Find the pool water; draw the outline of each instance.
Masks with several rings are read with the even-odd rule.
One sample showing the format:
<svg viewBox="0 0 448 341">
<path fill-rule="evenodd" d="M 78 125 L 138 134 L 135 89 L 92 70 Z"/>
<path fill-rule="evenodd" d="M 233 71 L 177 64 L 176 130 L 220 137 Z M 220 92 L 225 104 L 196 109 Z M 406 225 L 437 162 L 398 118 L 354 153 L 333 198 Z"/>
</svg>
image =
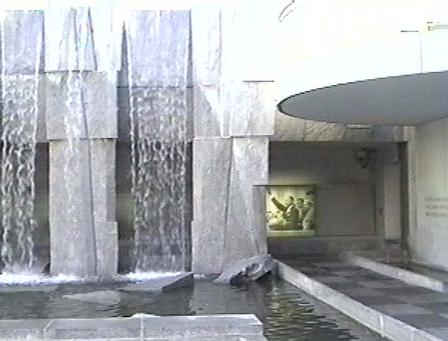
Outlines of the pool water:
<svg viewBox="0 0 448 341">
<path fill-rule="evenodd" d="M 196 280 L 194 287 L 179 289 L 160 294 L 138 293 L 125 293 L 114 291 L 109 303 L 105 302 L 99 303 L 85 302 L 67 298 L 66 295 L 106 290 L 110 292 L 118 288 L 120 284 L 104 285 L 88 284 L 78 285 L 68 284 L 60 285 L 55 288 L 47 288 L 47 291 L 15 292 L 10 288 L 0 291 L 0 319 L 75 318 L 89 318 L 131 316 L 137 313 L 143 313 L 159 315 L 193 315 L 254 313 L 264 322 L 265 334 L 270 341 L 310 340 L 321 341 L 348 340 L 361 340 L 365 341 L 382 340 L 382 338 L 330 307 L 314 299 L 286 282 L 272 278 L 267 278 L 261 281 L 238 287 L 217 285 L 205 280 Z"/>
</svg>

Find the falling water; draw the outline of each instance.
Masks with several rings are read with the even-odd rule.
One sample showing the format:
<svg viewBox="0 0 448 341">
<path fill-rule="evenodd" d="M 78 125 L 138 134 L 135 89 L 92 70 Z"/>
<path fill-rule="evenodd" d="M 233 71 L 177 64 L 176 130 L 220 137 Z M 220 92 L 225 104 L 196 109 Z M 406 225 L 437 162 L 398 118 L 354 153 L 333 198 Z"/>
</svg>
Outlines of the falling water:
<svg viewBox="0 0 448 341">
<path fill-rule="evenodd" d="M 82 202 L 85 198 L 78 195 L 80 183 L 73 180 L 83 177 L 83 162 L 87 159 L 88 167 L 88 176 L 83 179 L 88 182 L 90 208 L 91 224 L 92 230 L 89 234 L 89 241 L 90 251 L 93 256 L 95 267 L 94 272 L 96 272 L 95 250 L 96 246 L 94 220 L 93 195 L 91 173 L 91 153 L 90 142 L 88 138 L 89 132 L 87 121 L 85 104 L 86 82 L 86 52 L 88 48 L 90 36 L 87 32 L 90 28 L 86 21 L 90 16 L 90 8 L 69 8 L 68 33 L 67 42 L 72 45 L 67 48 L 67 67 L 68 71 L 65 77 L 60 80 L 66 91 L 65 102 L 64 127 L 66 142 L 66 147 L 64 151 L 64 163 L 63 172 L 68 210 L 66 214 L 68 226 L 74 226 L 87 223 L 79 220 L 81 216 L 79 208 L 84 206 Z M 81 241 L 83 236 L 78 235 L 79 230 L 74 227 L 72 237 Z"/>
<path fill-rule="evenodd" d="M 135 249 L 136 271 L 180 271 L 185 269 L 185 218 L 186 196 L 186 168 L 187 158 L 186 125 L 187 95 L 186 78 L 188 41 L 178 41 L 179 28 L 176 24 L 177 17 L 174 12 L 161 12 L 153 11 L 130 16 L 126 23 L 127 39 L 128 73 L 130 105 L 130 127 L 132 191 L 134 205 Z M 145 57 L 151 65 L 149 70 L 143 70 L 140 65 L 135 65 L 135 61 L 143 56 L 138 51 L 138 40 L 144 38 L 137 35 L 145 35 L 144 39 L 151 42 L 151 55 Z"/>
<path fill-rule="evenodd" d="M 37 50 L 33 73 L 29 74 L 15 74 L 7 72 L 9 66 L 5 57 L 5 21 L 9 19 L 7 14 L 1 22 L 1 43 L 2 59 L 1 85 L 2 113 L 1 154 L 1 177 L 0 181 L 2 234 L 1 247 L 1 258 L 3 265 L 3 272 L 17 273 L 22 272 L 29 272 L 32 268 L 35 258 L 33 252 L 33 232 L 36 226 L 34 215 L 35 185 L 34 181 L 36 148 L 36 141 L 38 106 L 38 94 L 40 54 Z M 37 46 L 41 47 L 41 35 L 28 39 L 38 39 Z"/>
</svg>

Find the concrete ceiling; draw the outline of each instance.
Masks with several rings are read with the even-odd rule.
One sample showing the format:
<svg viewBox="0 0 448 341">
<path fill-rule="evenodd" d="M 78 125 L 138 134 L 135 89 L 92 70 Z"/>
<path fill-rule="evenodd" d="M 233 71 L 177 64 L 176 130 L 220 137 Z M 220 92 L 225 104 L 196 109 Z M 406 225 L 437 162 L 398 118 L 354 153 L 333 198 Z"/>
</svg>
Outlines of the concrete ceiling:
<svg viewBox="0 0 448 341">
<path fill-rule="evenodd" d="M 448 71 L 438 72 L 413 74 L 409 75 L 383 78 L 341 84 L 312 90 L 292 95 L 281 101 L 278 105 L 280 111 L 288 115 L 305 119 L 337 123 L 380 125 L 417 125 L 443 118 L 448 116 Z"/>
</svg>

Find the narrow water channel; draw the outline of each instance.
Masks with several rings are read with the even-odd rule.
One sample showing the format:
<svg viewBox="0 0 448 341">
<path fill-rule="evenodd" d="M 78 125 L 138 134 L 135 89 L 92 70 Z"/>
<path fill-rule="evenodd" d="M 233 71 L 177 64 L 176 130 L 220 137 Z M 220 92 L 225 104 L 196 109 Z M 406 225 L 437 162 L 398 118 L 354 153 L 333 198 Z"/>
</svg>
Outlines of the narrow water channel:
<svg viewBox="0 0 448 341">
<path fill-rule="evenodd" d="M 270 341 L 312 340 L 317 341 L 352 340 L 374 341 L 382 338 L 339 312 L 307 295 L 298 289 L 281 280 L 268 278 L 259 282 L 239 287 L 216 285 L 208 281 L 197 280 L 193 288 L 183 288 L 160 294 L 137 293 L 133 294 L 116 291 L 118 284 L 110 285 L 80 285 L 66 284 L 55 287 L 47 287 L 45 291 L 16 291 L 11 287 L 0 287 L 0 319 L 47 318 L 89 318 L 131 316 L 136 313 L 142 313 L 161 315 L 180 315 L 239 314 L 254 313 L 264 322 L 265 334 Z M 99 291 L 97 302 L 83 302 L 68 298 L 67 295 L 78 293 L 89 293 Z"/>
</svg>

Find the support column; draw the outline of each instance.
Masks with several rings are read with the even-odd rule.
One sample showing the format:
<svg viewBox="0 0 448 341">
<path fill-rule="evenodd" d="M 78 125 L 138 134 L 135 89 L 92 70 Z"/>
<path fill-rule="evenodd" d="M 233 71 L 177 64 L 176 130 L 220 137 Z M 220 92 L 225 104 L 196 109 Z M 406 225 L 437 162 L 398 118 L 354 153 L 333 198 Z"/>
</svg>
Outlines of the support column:
<svg viewBox="0 0 448 341">
<path fill-rule="evenodd" d="M 113 24 L 105 25 L 104 21 L 112 21 L 106 14 L 100 21 L 95 19 L 101 8 L 81 8 L 77 9 L 51 8 L 45 12 L 46 52 L 46 120 L 47 136 L 50 147 L 50 217 L 51 273 L 55 275 L 60 274 L 70 274 L 82 277 L 97 276 L 104 279 L 116 275 L 118 267 L 118 228 L 115 218 L 116 195 L 115 186 L 115 146 L 118 135 L 117 122 L 117 89 L 116 70 L 118 55 L 114 49 L 115 44 L 104 44 L 114 38 L 116 32 L 112 32 Z M 52 44 L 59 41 L 59 48 L 51 49 Z"/>
<path fill-rule="evenodd" d="M 194 127 L 195 137 L 193 143 L 193 186 L 192 267 L 194 272 L 208 274 L 221 272 L 229 265 L 239 260 L 267 253 L 266 227 L 264 221 L 265 214 L 259 201 L 263 191 L 256 189 L 255 185 L 264 185 L 268 183 L 268 156 L 269 136 L 273 135 L 275 104 L 272 82 L 263 80 L 243 81 L 234 72 L 234 67 L 241 53 L 234 41 L 241 40 L 234 26 L 238 20 L 247 20 L 225 10 L 205 8 L 194 8 L 192 15 L 192 23 L 194 78 Z"/>
</svg>

